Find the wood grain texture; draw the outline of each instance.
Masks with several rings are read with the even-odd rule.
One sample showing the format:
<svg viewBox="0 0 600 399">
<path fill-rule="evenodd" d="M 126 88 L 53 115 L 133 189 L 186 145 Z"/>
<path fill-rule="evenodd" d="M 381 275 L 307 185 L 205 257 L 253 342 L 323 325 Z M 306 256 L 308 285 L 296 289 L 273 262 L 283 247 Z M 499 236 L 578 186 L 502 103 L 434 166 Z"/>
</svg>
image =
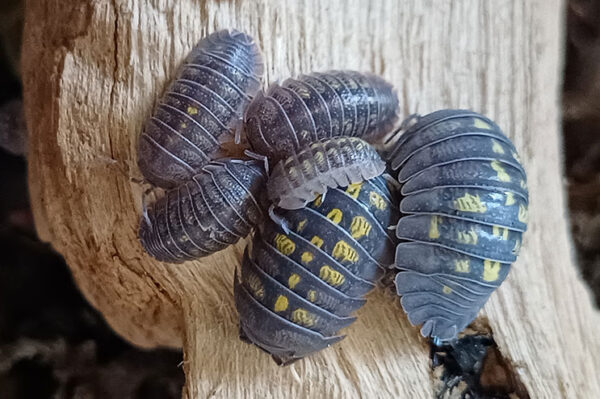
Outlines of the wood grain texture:
<svg viewBox="0 0 600 399">
<path fill-rule="evenodd" d="M 350 68 L 379 73 L 397 85 L 403 115 L 451 107 L 468 107 L 493 117 L 515 142 L 530 178 L 530 225 L 519 262 L 482 311 L 503 353 L 510 360 L 532 397 L 599 398 L 600 357 L 590 355 L 600 350 L 600 318 L 574 268 L 566 222 L 560 149 L 558 95 L 562 50 L 563 3 L 559 0 L 439 0 L 257 1 L 225 0 L 31 0 L 27 3 L 23 66 L 26 112 L 30 134 L 29 185 L 37 229 L 41 237 L 63 254 L 84 294 L 104 315 L 114 329 L 135 344 L 146 347 L 184 345 L 187 397 L 433 397 L 433 386 L 426 345 L 393 300 L 379 292 L 372 295 L 343 343 L 288 368 L 278 369 L 264 353 L 239 342 L 232 293 L 233 270 L 241 258 L 243 244 L 200 261 L 171 266 L 153 261 L 143 253 L 136 236 L 143 188 L 129 179 L 141 177 L 136 165 L 136 143 L 143 122 L 182 58 L 202 36 L 217 29 L 235 27 L 255 36 L 264 52 L 267 81 L 315 70 Z"/>
</svg>

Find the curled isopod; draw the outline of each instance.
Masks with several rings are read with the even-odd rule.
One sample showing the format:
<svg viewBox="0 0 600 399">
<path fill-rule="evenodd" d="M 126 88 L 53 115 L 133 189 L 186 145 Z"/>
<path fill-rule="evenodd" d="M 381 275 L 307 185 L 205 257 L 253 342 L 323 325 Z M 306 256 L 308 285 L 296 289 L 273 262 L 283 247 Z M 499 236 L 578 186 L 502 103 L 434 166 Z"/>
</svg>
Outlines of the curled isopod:
<svg viewBox="0 0 600 399">
<path fill-rule="evenodd" d="M 210 161 L 224 156 L 223 144 L 234 140 L 234 135 L 241 125 L 242 116 L 248 103 L 260 88 L 263 68 L 259 49 L 251 37 L 241 32 L 222 30 L 207 36 L 196 45 L 178 70 L 175 80 L 168 86 L 150 118 L 146 123 L 139 140 L 138 159 L 139 167 L 146 180 L 159 187 L 172 188 L 188 180 Z"/>
<path fill-rule="evenodd" d="M 476 316 L 491 294 L 505 279 L 512 263 L 516 260 L 527 225 L 528 192 L 525 173 L 513 144 L 493 121 L 475 112 L 459 110 L 443 110 L 418 118 L 399 139 L 388 158 L 393 169 L 399 170 L 398 178 L 402 185 L 401 217 L 396 230 L 397 237 L 402 241 L 396 249 L 396 267 L 400 270 L 396 276 L 396 286 L 403 307 L 413 325 L 422 324 L 421 333 L 442 342 L 454 339 Z"/>
<path fill-rule="evenodd" d="M 259 93 L 247 109 L 245 120 L 245 132 L 253 152 L 267 157 L 272 164 L 288 157 L 307 145 L 319 140 L 339 136 L 348 136 L 361 137 L 368 141 L 375 140 L 390 130 L 397 119 L 398 99 L 392 85 L 378 76 L 351 71 L 331 71 L 304 75 L 296 79 L 288 79 L 280 85 L 272 85 L 265 94 Z"/>
<path fill-rule="evenodd" d="M 262 164 L 256 161 L 225 160 L 212 162 L 203 167 L 202 171 L 177 188 L 168 191 L 150 207 L 140 222 L 139 238 L 144 249 L 152 256 L 161 261 L 172 263 L 178 263 L 207 256 L 223 249 L 249 234 L 250 230 L 263 218 L 260 193 L 264 186 L 266 178 Z"/>
<path fill-rule="evenodd" d="M 389 226 L 395 224 L 399 216 L 396 188 L 383 175 L 370 180 L 344 187 L 331 188 L 326 197 L 320 196 L 303 209 L 283 211 L 281 216 L 290 229 L 287 233 L 267 217 L 258 227 L 245 253 L 240 272 L 235 279 L 235 301 L 240 320 L 240 337 L 269 353 L 278 364 L 287 364 L 329 346 L 343 338 L 338 332 L 355 320 L 353 313 L 365 304 L 365 295 L 373 289 L 387 267 L 393 262 L 395 238 Z"/>
<path fill-rule="evenodd" d="M 353 183 L 357 183 L 381 175 L 386 167 L 385 163 L 374 148 L 366 142 L 359 138 L 349 137 L 336 137 L 323 140 L 309 145 L 292 155 L 286 160 L 280 161 L 273 170 L 267 184 L 268 197 L 276 206 L 286 209 L 298 209 L 304 206 L 318 195 L 326 192 L 328 187 L 346 186 Z"/>
</svg>

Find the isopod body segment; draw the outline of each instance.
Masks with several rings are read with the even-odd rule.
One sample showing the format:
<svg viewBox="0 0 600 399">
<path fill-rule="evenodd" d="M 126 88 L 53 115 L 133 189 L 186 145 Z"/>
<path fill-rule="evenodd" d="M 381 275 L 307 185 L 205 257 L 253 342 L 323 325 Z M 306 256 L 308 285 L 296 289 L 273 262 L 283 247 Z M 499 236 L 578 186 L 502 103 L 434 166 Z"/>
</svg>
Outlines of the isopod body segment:
<svg viewBox="0 0 600 399">
<path fill-rule="evenodd" d="M 236 305 L 240 319 L 240 332 L 242 338 L 256 345 L 271 355 L 279 364 L 286 364 L 327 347 L 343 338 L 339 331 L 354 321 L 353 313 L 365 303 L 364 296 L 371 291 L 387 266 L 393 262 L 395 239 L 388 227 L 394 224 L 399 216 L 395 187 L 381 176 L 367 181 L 345 187 L 330 188 L 326 196 L 320 196 L 303 209 L 282 211 L 281 217 L 291 229 L 286 233 L 275 223 L 267 218 L 257 231 L 245 253 L 240 273 L 236 275 L 234 292 Z"/>
<path fill-rule="evenodd" d="M 263 67 L 259 48 L 251 37 L 241 32 L 222 30 L 207 36 L 196 45 L 180 67 L 175 78 L 168 86 L 150 118 L 146 122 L 138 144 L 138 165 L 146 180 L 157 187 L 172 188 L 188 180 L 210 161 L 224 156 L 222 144 L 234 140 L 235 130 L 240 124 L 246 107 L 261 86 Z"/>
<path fill-rule="evenodd" d="M 261 196 L 266 179 L 266 175 L 261 163 L 257 161 L 221 160 L 205 165 L 201 171 L 179 187 L 168 191 L 150 207 L 140 222 L 139 238 L 142 245 L 149 254 L 158 260 L 171 263 L 178 263 L 207 256 L 223 249 L 249 234 L 252 228 L 264 217 Z"/>
<path fill-rule="evenodd" d="M 504 280 L 521 247 L 523 233 L 527 228 L 528 194 L 525 172 L 513 144 L 493 121 L 475 112 L 460 110 L 442 110 L 419 118 L 400 138 L 388 156 L 391 167 L 398 171 L 398 179 L 402 186 L 400 208 L 402 215 L 396 229 L 397 238 L 401 240 L 396 249 L 396 266 L 399 270 L 395 282 L 402 306 L 413 325 L 422 325 L 421 334 L 442 341 L 454 339 L 476 316 L 491 294 Z"/>
</svg>

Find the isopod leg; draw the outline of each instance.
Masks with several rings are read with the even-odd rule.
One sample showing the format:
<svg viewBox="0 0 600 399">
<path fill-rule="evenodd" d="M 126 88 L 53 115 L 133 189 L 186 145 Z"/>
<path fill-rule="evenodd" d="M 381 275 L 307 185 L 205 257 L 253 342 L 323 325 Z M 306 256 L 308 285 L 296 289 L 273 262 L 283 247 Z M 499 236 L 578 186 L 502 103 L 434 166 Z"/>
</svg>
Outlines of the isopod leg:
<svg viewBox="0 0 600 399">
<path fill-rule="evenodd" d="M 238 119 L 235 125 L 234 136 L 234 143 L 238 146 L 241 142 L 241 137 L 244 123 L 242 118 Z"/>
<path fill-rule="evenodd" d="M 244 152 L 245 155 L 252 159 L 258 160 L 259 161 L 263 161 L 266 174 L 267 175 L 269 175 L 269 162 L 267 156 L 259 154 L 258 154 L 247 149 Z"/>
<path fill-rule="evenodd" d="M 145 222 L 152 231 L 152 224 L 148 214 L 147 198 L 148 194 L 152 191 L 152 188 L 149 188 L 143 192 L 142 195 L 142 216 Z"/>
<path fill-rule="evenodd" d="M 272 221 L 276 224 L 281 227 L 285 234 L 289 234 L 290 230 L 288 225 L 286 221 L 280 216 L 275 213 L 275 206 L 271 205 L 268 210 L 268 213 Z"/>
</svg>

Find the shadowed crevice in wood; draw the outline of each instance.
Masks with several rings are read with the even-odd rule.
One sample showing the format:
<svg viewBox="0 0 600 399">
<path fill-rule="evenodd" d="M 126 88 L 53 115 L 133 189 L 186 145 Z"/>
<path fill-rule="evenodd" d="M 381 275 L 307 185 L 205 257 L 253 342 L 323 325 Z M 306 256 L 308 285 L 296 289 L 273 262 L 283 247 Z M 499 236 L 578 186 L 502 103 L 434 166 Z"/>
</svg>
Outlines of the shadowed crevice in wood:
<svg viewBox="0 0 600 399">
<path fill-rule="evenodd" d="M 431 342 L 431 356 L 434 384 L 437 399 L 467 398 L 472 399 L 489 399 L 493 398 L 504 399 L 529 399 L 531 396 L 519 377 L 514 364 L 501 353 L 493 338 L 493 335 L 486 319 L 478 318 L 461 337 L 454 341 L 438 346 Z"/>
</svg>

